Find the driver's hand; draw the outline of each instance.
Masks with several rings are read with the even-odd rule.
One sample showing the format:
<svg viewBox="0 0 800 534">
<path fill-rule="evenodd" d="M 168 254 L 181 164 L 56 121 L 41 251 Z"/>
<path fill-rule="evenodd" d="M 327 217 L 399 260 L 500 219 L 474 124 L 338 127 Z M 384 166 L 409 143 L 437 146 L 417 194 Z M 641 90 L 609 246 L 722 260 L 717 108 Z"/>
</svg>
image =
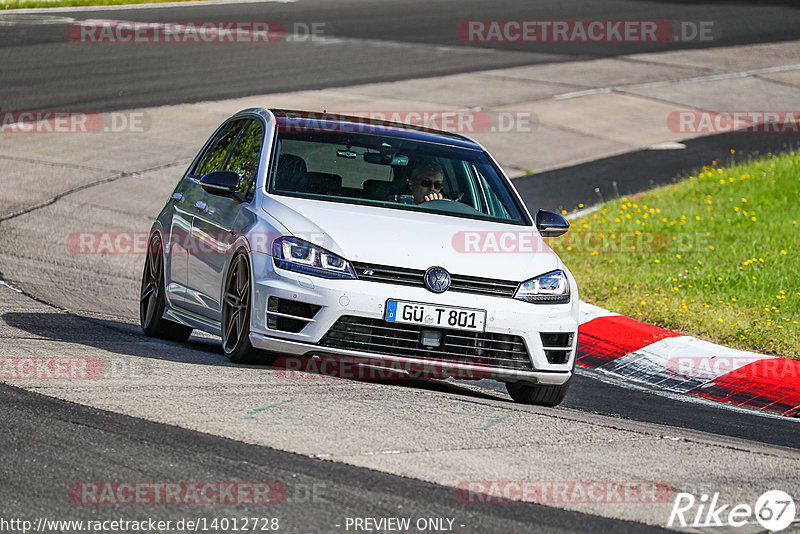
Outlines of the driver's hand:
<svg viewBox="0 0 800 534">
<path fill-rule="evenodd" d="M 430 194 L 429 194 L 424 197 L 424 201 L 428 201 L 437 200 L 443 199 L 443 195 L 440 193 L 432 193 Z"/>
</svg>

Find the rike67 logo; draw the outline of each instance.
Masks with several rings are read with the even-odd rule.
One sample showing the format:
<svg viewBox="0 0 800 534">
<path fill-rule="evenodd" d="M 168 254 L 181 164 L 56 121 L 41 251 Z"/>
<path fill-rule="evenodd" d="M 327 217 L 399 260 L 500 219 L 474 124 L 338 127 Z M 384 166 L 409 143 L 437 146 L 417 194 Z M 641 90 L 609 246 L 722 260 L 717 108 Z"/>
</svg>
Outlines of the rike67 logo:
<svg viewBox="0 0 800 534">
<path fill-rule="evenodd" d="M 720 501 L 720 493 L 716 492 L 712 495 L 703 494 L 698 498 L 690 493 L 681 492 L 677 494 L 666 527 L 691 527 L 700 528 L 729 526 L 738 527 L 757 522 L 765 529 L 772 532 L 784 530 L 794 522 L 796 510 L 794 500 L 785 492 L 778 490 L 771 490 L 762 494 L 756 501 L 754 506 L 744 503 L 734 505 Z"/>
</svg>

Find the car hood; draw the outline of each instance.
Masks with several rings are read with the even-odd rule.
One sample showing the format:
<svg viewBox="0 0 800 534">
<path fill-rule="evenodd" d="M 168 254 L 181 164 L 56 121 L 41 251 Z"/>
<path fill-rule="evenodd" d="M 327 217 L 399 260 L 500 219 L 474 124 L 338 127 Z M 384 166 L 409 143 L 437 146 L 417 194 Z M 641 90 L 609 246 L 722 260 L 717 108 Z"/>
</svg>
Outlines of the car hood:
<svg viewBox="0 0 800 534">
<path fill-rule="evenodd" d="M 535 227 L 506 224 L 415 211 L 288 197 L 265 197 L 262 207 L 296 236 L 342 256 L 349 261 L 424 270 L 432 266 L 440 266 L 455 274 L 515 281 L 522 281 L 558 268 L 564 268 L 558 257 L 539 235 Z"/>
</svg>

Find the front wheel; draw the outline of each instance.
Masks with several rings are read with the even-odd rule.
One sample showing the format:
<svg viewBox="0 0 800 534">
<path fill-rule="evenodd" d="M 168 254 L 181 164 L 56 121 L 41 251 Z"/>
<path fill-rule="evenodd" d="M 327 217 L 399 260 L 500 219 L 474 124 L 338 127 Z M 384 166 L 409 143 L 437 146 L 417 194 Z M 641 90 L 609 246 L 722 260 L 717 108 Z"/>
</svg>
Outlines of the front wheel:
<svg viewBox="0 0 800 534">
<path fill-rule="evenodd" d="M 533 384 L 522 382 L 511 383 L 507 381 L 506 385 L 507 391 L 514 401 L 523 404 L 529 404 L 552 407 L 558 405 L 564 400 L 572 380 L 571 376 L 564 384 L 558 385 L 549 385 Z"/>
<path fill-rule="evenodd" d="M 148 247 L 142 281 L 140 296 L 140 325 L 146 336 L 176 341 L 185 341 L 191 336 L 192 328 L 163 318 L 165 307 L 165 293 L 163 253 L 163 247 L 161 238 L 159 234 L 153 234 L 150 239 Z"/>
<path fill-rule="evenodd" d="M 225 284 L 222 308 L 222 338 L 223 350 L 232 363 L 257 363 L 263 361 L 263 355 L 253 347 L 249 339 L 250 328 L 251 292 L 250 272 L 246 254 L 239 251 L 232 260 Z"/>
</svg>

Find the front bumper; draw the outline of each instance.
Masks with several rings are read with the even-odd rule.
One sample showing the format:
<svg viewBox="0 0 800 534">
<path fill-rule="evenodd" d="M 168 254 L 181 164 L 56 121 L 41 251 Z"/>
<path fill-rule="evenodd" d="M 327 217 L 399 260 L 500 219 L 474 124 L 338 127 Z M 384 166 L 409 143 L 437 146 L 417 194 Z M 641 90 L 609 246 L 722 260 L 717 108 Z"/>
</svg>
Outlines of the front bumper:
<svg viewBox="0 0 800 534">
<path fill-rule="evenodd" d="M 250 340 L 255 348 L 296 356 L 317 355 L 366 359 L 395 367 L 422 366 L 431 363 L 429 358 L 372 351 L 326 346 L 319 343 L 342 316 L 352 316 L 383 321 L 387 299 L 393 299 L 483 310 L 487 312 L 485 332 L 519 337 L 524 343 L 531 362 L 527 369 L 512 369 L 487 364 L 479 358 L 472 362 L 443 361 L 436 364 L 444 373 L 462 377 L 469 373 L 504 381 L 520 381 L 557 385 L 567 381 L 573 372 L 578 324 L 577 291 L 572 291 L 572 301 L 566 304 L 546 305 L 533 304 L 512 299 L 452 291 L 437 295 L 422 288 L 360 280 L 329 280 L 278 269 L 269 264 L 264 275 L 257 280 L 254 292 Z M 320 307 L 311 320 L 298 332 L 288 332 L 269 327 L 267 301 L 271 297 Z M 562 363 L 548 363 L 539 333 L 573 333 L 568 359 Z"/>
<path fill-rule="evenodd" d="M 458 378 L 471 377 L 475 379 L 488 378 L 510 382 L 522 381 L 546 385 L 560 385 L 566 382 L 572 374 L 571 370 L 556 372 L 544 372 L 494 368 L 477 364 L 463 364 L 452 362 L 437 362 L 432 368 L 430 360 L 340 349 L 292 341 L 271 337 L 252 332 L 249 337 L 254 347 L 268 351 L 297 356 L 345 357 L 366 361 L 370 366 L 380 361 L 386 368 L 408 370 L 417 376 L 430 377 L 434 375 L 438 378 L 449 375 Z M 426 373 L 426 368 L 431 370 Z"/>
</svg>

